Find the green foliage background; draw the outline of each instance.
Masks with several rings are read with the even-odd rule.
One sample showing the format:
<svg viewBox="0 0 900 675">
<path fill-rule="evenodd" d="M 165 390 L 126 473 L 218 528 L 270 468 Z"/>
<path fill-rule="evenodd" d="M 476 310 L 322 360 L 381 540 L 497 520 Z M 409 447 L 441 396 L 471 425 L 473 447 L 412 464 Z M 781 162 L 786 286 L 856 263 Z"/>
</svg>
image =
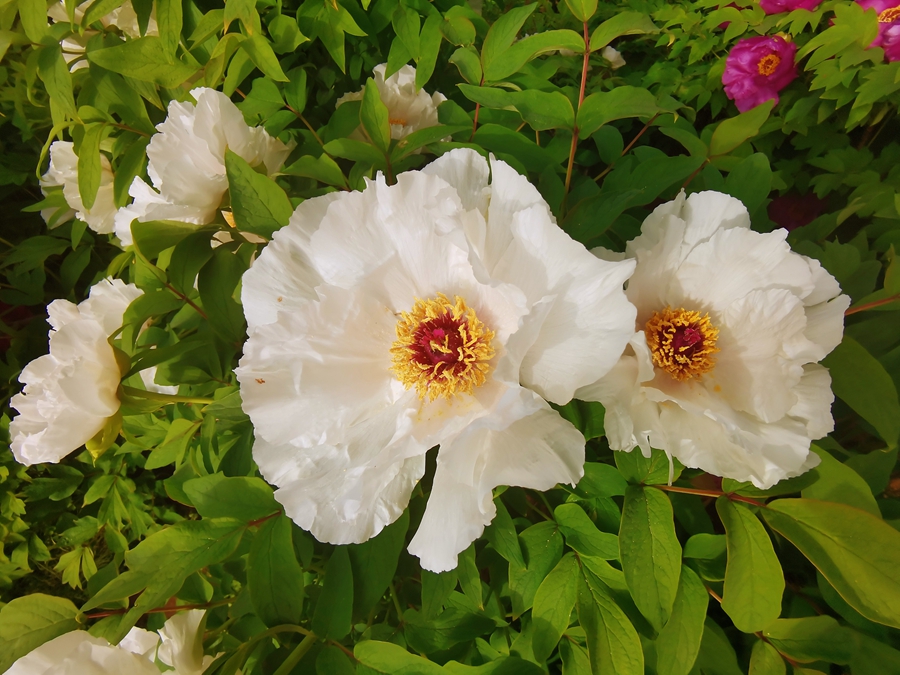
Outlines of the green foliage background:
<svg viewBox="0 0 900 675">
<path fill-rule="evenodd" d="M 0 670 L 52 637 L 81 626 L 117 642 L 134 624 L 159 628 L 165 606 L 209 607 L 205 651 L 220 655 L 207 673 L 275 673 L 534 674 L 778 675 L 785 673 L 900 674 L 900 477 L 895 473 L 900 420 L 899 248 L 900 244 L 900 62 L 885 63 L 881 48 L 867 48 L 877 32 L 876 16 L 848 0 L 825 0 L 816 11 L 766 16 L 753 1 L 659 0 L 480 3 L 457 0 L 227 0 L 132 0 L 142 22 L 154 11 L 161 36 L 128 39 L 96 22 L 120 0 L 90 0 L 83 24 L 47 23 L 45 0 L 0 0 L 0 136 L 2 396 L 8 402 L 22 366 L 46 350 L 45 304 L 58 297 L 80 302 L 93 282 L 111 273 L 132 281 L 146 293 L 129 308 L 117 345 L 131 361 L 125 385 L 150 365 L 188 401 L 172 405 L 125 393 L 121 434 L 96 460 L 86 449 L 57 464 L 25 468 L 0 452 Z M 678 467 L 671 487 L 666 457 L 611 453 L 603 437 L 603 408 L 575 401 L 560 410 L 587 438 L 587 473 L 575 489 L 497 491 L 497 519 L 448 574 L 423 572 L 404 548 L 422 514 L 433 465 L 402 518 L 366 544 L 337 547 L 318 543 L 284 516 L 251 459 L 252 432 L 233 373 L 246 329 L 239 303 L 239 278 L 261 246 L 238 236 L 213 251 L 208 244 L 225 220 L 197 230 L 167 222 L 134 225 L 135 247 L 124 252 L 77 220 L 49 230 L 35 211 L 42 198 L 37 184 L 51 140 L 65 136 L 86 159 L 104 151 L 114 166 L 116 202 L 124 205 L 132 177 L 145 171 L 145 147 L 169 100 L 186 100 L 191 85 L 220 88 L 238 103 L 247 121 L 298 145 L 274 182 L 229 154 L 230 204 L 239 229 L 265 237 L 287 222 L 292 203 L 337 189 L 358 189 L 379 170 L 391 177 L 453 147 L 473 147 L 508 162 L 537 185 L 566 232 L 586 245 L 622 250 L 651 208 L 681 190 L 722 190 L 744 201 L 757 231 L 773 230 L 767 206 L 780 195 L 815 194 L 817 214 L 788 237 L 795 250 L 819 260 L 853 299 L 844 342 L 825 361 L 834 378 L 836 432 L 813 447 L 823 460 L 818 469 L 764 491 Z M 798 43 L 801 75 L 771 104 L 738 116 L 720 87 L 725 55 L 740 37 L 779 32 Z M 414 62 L 418 84 L 447 95 L 437 126 L 391 142 L 384 107 L 370 83 L 363 101 L 334 108 L 338 95 L 363 88 L 374 66 L 385 61 L 390 72 Z M 58 43 L 73 34 L 84 34 L 88 67 L 69 73 Z M 101 168 L 87 159 L 79 162 L 82 197 L 91 200 Z M 616 71 L 599 52 L 612 42 L 628 65 Z M 42 206 L 61 205 L 61 192 L 51 190 Z M 349 138 L 362 122 L 368 141 Z"/>
</svg>

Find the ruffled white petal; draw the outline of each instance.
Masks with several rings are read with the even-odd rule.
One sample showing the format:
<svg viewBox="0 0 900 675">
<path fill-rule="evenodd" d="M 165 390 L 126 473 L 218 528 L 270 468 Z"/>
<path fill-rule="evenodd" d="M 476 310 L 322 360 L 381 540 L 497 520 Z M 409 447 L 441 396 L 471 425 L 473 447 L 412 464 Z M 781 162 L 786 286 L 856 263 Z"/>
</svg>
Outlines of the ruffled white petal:
<svg viewBox="0 0 900 675">
<path fill-rule="evenodd" d="M 493 417 L 472 425 L 452 442 L 441 446 L 432 491 L 420 526 L 409 547 L 410 552 L 419 557 L 423 568 L 436 573 L 456 568 L 458 555 L 480 535 L 496 514 L 491 491 L 500 484 L 546 490 L 559 483 L 576 484 L 583 474 L 584 454 L 584 440 L 578 431 L 544 403 L 542 409 L 522 417 L 503 427 Z M 525 401 L 535 395 L 522 389 L 523 411 L 532 407 Z"/>
<path fill-rule="evenodd" d="M 100 152 L 101 167 L 100 184 L 94 203 L 90 209 L 85 208 L 81 199 L 78 183 L 77 157 L 74 152 L 74 144 L 66 141 L 55 141 L 50 148 L 50 166 L 39 182 L 45 195 L 48 188 L 61 187 L 67 203 L 75 213 L 73 214 L 86 223 L 93 231 L 104 234 L 113 232 L 116 209 L 113 193 L 113 182 L 114 178 L 109 160 Z M 46 221 L 53 215 L 54 210 L 46 210 Z M 55 224 L 61 224 L 66 219 L 59 218 Z"/>
<path fill-rule="evenodd" d="M 176 675 L 200 675 L 211 660 L 210 656 L 204 659 L 201 627 L 205 625 L 203 621 L 205 610 L 195 609 L 175 613 L 158 632 L 161 640 L 157 655 L 162 663 L 174 668 Z"/>
<path fill-rule="evenodd" d="M 109 336 L 121 326 L 123 314 L 129 303 L 143 292 L 118 280 L 103 280 L 92 288 L 89 299 L 76 306 L 64 300 L 54 301 L 48 309 L 52 330 L 50 336 L 49 353 L 29 363 L 18 378 L 25 386 L 23 392 L 14 396 L 9 404 L 20 413 L 10 423 L 11 448 L 18 461 L 27 465 L 43 462 L 56 462 L 88 441 L 102 429 L 109 417 L 115 414 L 119 407 L 117 392 L 121 376 L 113 350 L 108 341 Z"/>
<path fill-rule="evenodd" d="M 126 649 L 110 645 L 105 639 L 92 636 L 87 631 L 72 631 L 47 642 L 18 660 L 6 671 L 6 675 L 124 675 L 159 675 L 159 671 L 151 659 L 136 654 Z"/>
</svg>

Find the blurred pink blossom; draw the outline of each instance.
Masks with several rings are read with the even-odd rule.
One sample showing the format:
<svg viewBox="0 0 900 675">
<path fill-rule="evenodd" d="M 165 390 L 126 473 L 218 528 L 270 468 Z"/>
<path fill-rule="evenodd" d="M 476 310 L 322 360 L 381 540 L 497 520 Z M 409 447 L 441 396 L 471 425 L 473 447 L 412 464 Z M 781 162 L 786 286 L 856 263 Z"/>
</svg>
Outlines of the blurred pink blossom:
<svg viewBox="0 0 900 675">
<path fill-rule="evenodd" d="M 778 92 L 797 77 L 797 71 L 794 60 L 797 49 L 796 45 L 778 36 L 761 36 L 740 40 L 728 54 L 722 81 L 725 86 L 725 92 L 729 99 L 734 100 L 739 112 L 745 112 L 769 100 L 778 101 Z"/>
<path fill-rule="evenodd" d="M 870 45 L 872 47 L 882 47 L 887 61 L 895 61 L 900 60 L 900 0 L 856 0 L 859 4 L 866 9 L 874 9 L 878 14 L 878 35 Z"/>
</svg>

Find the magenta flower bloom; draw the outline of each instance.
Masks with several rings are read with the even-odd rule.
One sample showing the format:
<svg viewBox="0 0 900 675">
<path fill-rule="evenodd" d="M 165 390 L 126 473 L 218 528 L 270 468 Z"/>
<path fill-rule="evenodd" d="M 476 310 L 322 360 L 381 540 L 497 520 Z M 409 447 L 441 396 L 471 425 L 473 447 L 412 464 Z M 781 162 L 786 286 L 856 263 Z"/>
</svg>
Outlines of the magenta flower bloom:
<svg viewBox="0 0 900 675">
<path fill-rule="evenodd" d="M 859 4 L 866 9 L 874 9 L 878 14 L 878 35 L 869 47 L 883 47 L 887 61 L 895 61 L 900 60 L 900 0 L 856 0 Z"/>
<path fill-rule="evenodd" d="M 798 9 L 814 10 L 821 4 L 822 0 L 760 0 L 760 6 L 766 14 L 774 14 L 792 11 Z"/>
<path fill-rule="evenodd" d="M 739 112 L 745 112 L 769 100 L 779 101 L 778 92 L 797 77 L 797 71 L 794 60 L 797 49 L 796 45 L 778 36 L 760 36 L 740 40 L 728 54 L 722 81 L 728 98 L 734 100 Z"/>
</svg>

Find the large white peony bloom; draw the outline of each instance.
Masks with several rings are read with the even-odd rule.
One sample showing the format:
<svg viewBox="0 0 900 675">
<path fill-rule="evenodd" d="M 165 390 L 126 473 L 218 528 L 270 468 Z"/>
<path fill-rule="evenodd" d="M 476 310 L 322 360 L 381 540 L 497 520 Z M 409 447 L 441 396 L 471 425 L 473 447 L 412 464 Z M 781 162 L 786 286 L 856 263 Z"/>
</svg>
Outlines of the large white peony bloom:
<svg viewBox="0 0 900 675">
<path fill-rule="evenodd" d="M 615 364 L 632 333 L 635 312 L 621 290 L 635 263 L 600 261 L 560 230 L 539 192 L 502 160 L 489 163 L 474 151 L 459 149 L 448 153 L 423 170 L 401 174 L 392 187 L 380 176 L 361 193 L 334 193 L 303 202 L 244 277 L 242 296 L 250 334 L 238 372 L 244 406 L 255 426 L 254 458 L 290 517 L 321 540 L 341 544 L 366 541 L 400 516 L 425 468 L 425 451 L 440 443 L 437 470 L 427 510 L 409 549 L 427 570 L 447 571 L 495 515 L 491 489 L 503 484 L 546 490 L 560 482 L 576 483 L 583 473 L 584 438 L 545 402 L 568 403 L 576 389 L 597 379 Z"/>
<path fill-rule="evenodd" d="M 92 209 L 85 209 L 79 192 L 77 163 L 78 159 L 74 151 L 74 143 L 65 141 L 56 141 L 49 147 L 50 166 L 39 182 L 45 196 L 48 188 L 61 187 L 67 204 L 73 210 L 57 218 L 54 226 L 59 225 L 75 216 L 83 221 L 95 232 L 105 234 L 113 232 L 117 208 L 114 202 L 114 177 L 110 163 L 106 156 L 100 153 L 101 165 L 101 182 Z M 42 214 L 46 222 L 50 221 L 58 209 L 43 209 Z"/>
<path fill-rule="evenodd" d="M 378 89 L 380 96 L 388 111 L 392 139 L 399 140 L 416 131 L 439 124 L 437 107 L 447 99 L 439 92 L 430 95 L 423 89 L 417 89 L 415 82 L 417 70 L 412 66 L 406 65 L 385 80 L 386 64 L 380 64 L 373 69 L 374 81 Z M 362 100 L 363 90 L 356 92 L 348 93 L 337 100 L 337 107 L 348 101 Z"/>
<path fill-rule="evenodd" d="M 227 148 L 254 166 L 263 164 L 269 176 L 280 169 L 291 148 L 268 134 L 262 127 L 248 127 L 241 112 L 226 95 L 208 88 L 197 88 L 190 91 L 197 104 L 173 101 L 169 104 L 167 120 L 157 126 L 159 133 L 153 136 L 148 147 L 148 172 L 153 188 L 140 177 L 135 178 L 129 190 L 133 203 L 120 209 L 115 218 L 115 232 L 124 246 L 132 243 L 131 224 L 134 219 L 144 222 L 161 218 L 202 225 L 212 222 L 228 187 L 224 159 Z"/>
<path fill-rule="evenodd" d="M 843 316 L 850 302 L 833 277 L 814 260 L 790 251 L 784 229 L 765 234 L 751 231 L 748 213 L 739 200 L 717 192 L 702 192 L 661 205 L 643 222 L 641 235 L 628 244 L 626 256 L 638 262 L 625 294 L 637 307 L 637 331 L 627 352 L 607 376 L 577 392 L 577 398 L 601 401 L 606 408 L 605 430 L 612 449 L 630 451 L 637 445 L 648 456 L 651 447 L 661 449 L 686 465 L 765 488 L 817 465 L 819 457 L 809 452 L 810 440 L 820 438 L 833 430 L 831 381 L 827 370 L 817 363 L 842 340 Z"/>
<path fill-rule="evenodd" d="M 120 404 L 117 394 L 121 373 L 108 338 L 121 326 L 124 312 L 130 303 L 142 294 L 141 290 L 118 279 L 105 279 L 91 288 L 90 298 L 77 305 L 65 300 L 56 300 L 47 307 L 51 326 L 49 353 L 34 360 L 23 369 L 19 379 L 25 386 L 23 392 L 12 397 L 10 405 L 20 413 L 10 423 L 11 448 L 17 460 L 26 465 L 45 462 L 55 463 L 93 438 L 104 426 L 108 418 L 118 411 Z"/>
<path fill-rule="evenodd" d="M 175 670 L 166 670 L 173 675 L 200 675 L 215 658 L 211 656 L 204 656 L 201 629 L 204 610 L 191 610 L 177 613 L 165 622 L 158 634 L 134 627 L 116 647 L 103 638 L 95 637 L 85 631 L 69 632 L 42 645 L 14 663 L 5 675 L 159 675 L 160 670 L 155 663 L 155 659 Z"/>
</svg>

